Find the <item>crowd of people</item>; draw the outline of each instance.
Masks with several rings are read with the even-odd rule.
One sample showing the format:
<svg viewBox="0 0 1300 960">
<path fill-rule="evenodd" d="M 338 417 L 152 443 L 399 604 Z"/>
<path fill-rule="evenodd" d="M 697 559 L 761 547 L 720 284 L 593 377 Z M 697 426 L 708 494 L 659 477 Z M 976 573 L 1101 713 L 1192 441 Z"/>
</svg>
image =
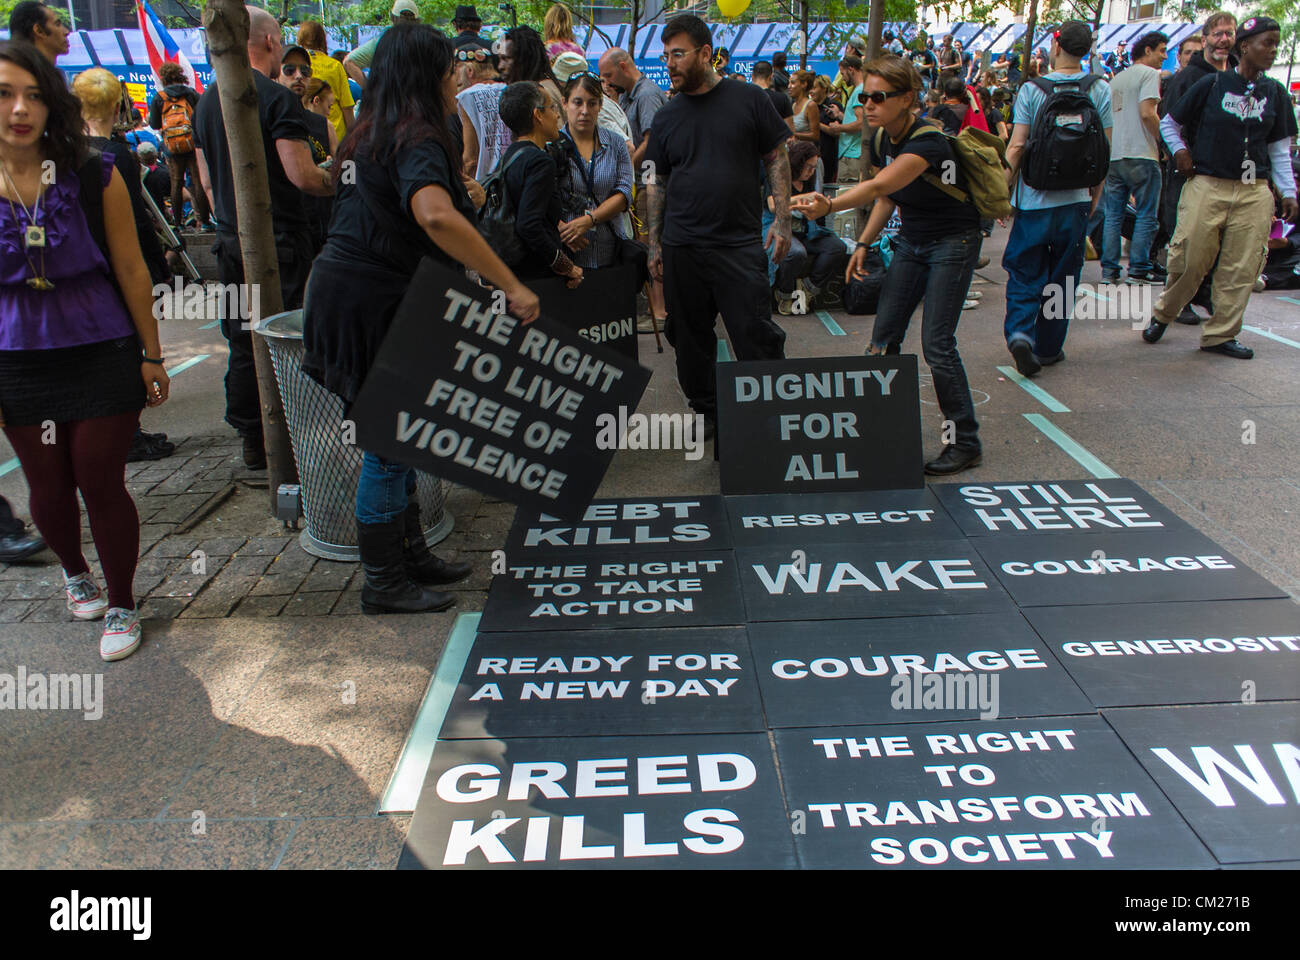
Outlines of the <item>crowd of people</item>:
<svg viewBox="0 0 1300 960">
<path fill-rule="evenodd" d="M 250 6 L 249 63 L 253 69 L 284 309 L 303 309 L 306 372 L 349 406 L 356 398 L 418 264 L 425 256 L 504 292 L 510 312 L 529 323 L 540 313 L 534 283 L 553 277 L 576 289 L 594 272 L 620 267 L 645 300 L 640 333 L 663 333 L 674 349 L 678 383 L 709 438 L 716 430 L 716 319 L 720 314 L 738 360 L 783 359 L 787 332 L 779 318 L 850 304 L 868 283 L 876 286 L 868 354 L 900 353 L 912 315 L 921 306 L 921 345 L 946 427 L 926 474 L 946 477 L 981 463 L 979 427 L 956 337 L 961 314 L 979 301 L 970 284 L 996 219 L 1007 225 L 1005 342 L 1018 371 L 1028 378 L 1063 360 L 1070 315 L 1051 308 L 1051 290 L 1078 284 L 1091 235 L 1099 237 L 1103 280 L 1120 281 L 1123 236 L 1129 235 L 1128 281 L 1165 286 L 1143 338 L 1155 344 L 1170 322 L 1201 323 L 1201 348 L 1238 359 L 1252 355 L 1236 338 L 1276 222 L 1296 222 L 1293 102 L 1268 75 L 1281 35 L 1274 20 L 1217 13 L 1178 50 L 1178 72 L 1162 72 L 1169 39 L 1152 32 L 1093 72 L 1084 68 L 1096 40 L 1084 22 L 1063 22 L 1046 50 L 990 56 L 946 35 L 937 46 L 922 32 L 907 45 L 886 30 L 881 55 L 868 60 L 865 39 L 851 36 L 832 77 L 788 67 L 784 54 L 756 63 L 747 82 L 698 16 L 674 15 L 660 32 L 669 90 L 644 76 L 627 50 L 606 49 L 592 70 L 562 3 L 551 6 L 542 31 L 518 25 L 490 43 L 474 6 L 457 6 L 450 34 L 421 22 L 413 0 L 395 0 L 385 32 L 354 50 L 328 53 L 322 25 L 305 21 L 288 46 L 273 14 Z M 146 116 L 137 118 L 112 73 L 91 68 L 68 84 L 54 65 L 68 34 L 55 10 L 23 0 L 0 52 L 0 201 L 0 405 L 5 430 L 29 482 L 34 525 L 63 565 L 72 615 L 107 619 L 100 650 L 107 660 L 129 656 L 141 639 L 132 583 L 139 533 L 122 469 L 139 439 L 139 411 L 166 401 L 169 386 L 149 289 L 171 266 L 145 206 L 149 197 L 174 225 L 212 231 L 221 283 L 243 282 L 235 181 L 216 81 L 199 95 L 176 64 L 163 64 Z M 442 587 L 470 575 L 469 566 L 436 558 L 424 544 L 412 468 L 364 450 L 355 507 L 367 612 L 442 611 L 455 601 Z M 240 435 L 247 467 L 266 466 L 249 324 L 223 316 L 220 329 L 229 343 L 225 420 Z M 0 560 L 30 555 L 41 543 L 0 503 Z M 101 591 L 82 556 L 77 492 L 84 500 L 107 585 Z M 1003 163 L 1003 175 L 971 166 L 977 149 Z M 46 161 L 63 173 L 50 185 L 39 177 Z"/>
</svg>

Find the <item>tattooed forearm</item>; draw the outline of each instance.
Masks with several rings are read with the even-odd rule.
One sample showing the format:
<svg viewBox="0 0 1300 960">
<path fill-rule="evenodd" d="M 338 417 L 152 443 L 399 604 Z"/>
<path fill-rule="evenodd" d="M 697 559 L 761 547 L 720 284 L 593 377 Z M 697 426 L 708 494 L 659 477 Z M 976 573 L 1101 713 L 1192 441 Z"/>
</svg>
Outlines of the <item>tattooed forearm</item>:
<svg viewBox="0 0 1300 960">
<path fill-rule="evenodd" d="M 650 244 L 656 248 L 660 245 L 663 231 L 666 202 L 666 182 L 656 179 L 655 183 L 646 185 L 647 228 Z"/>
<path fill-rule="evenodd" d="M 774 211 L 777 223 L 788 228 L 790 223 L 790 200 L 792 184 L 789 158 L 785 145 L 781 144 L 763 159 L 765 165 L 774 203 Z"/>
</svg>

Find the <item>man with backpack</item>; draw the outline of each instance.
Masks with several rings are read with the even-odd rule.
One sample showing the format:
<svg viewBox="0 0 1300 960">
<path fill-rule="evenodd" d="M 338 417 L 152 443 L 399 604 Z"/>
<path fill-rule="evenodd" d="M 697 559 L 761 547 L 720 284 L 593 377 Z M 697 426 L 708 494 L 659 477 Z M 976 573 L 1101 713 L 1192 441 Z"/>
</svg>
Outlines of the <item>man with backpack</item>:
<svg viewBox="0 0 1300 960">
<path fill-rule="evenodd" d="M 1002 262 L 1007 272 L 1005 338 L 1019 372 L 1028 378 L 1043 367 L 1063 360 L 1069 310 L 1060 310 L 1061 297 L 1079 282 L 1084 260 L 1084 239 L 1089 216 L 1096 208 L 1109 165 L 1111 122 L 1110 87 L 1095 74 L 1084 74 L 1080 62 L 1092 46 L 1092 33 L 1084 23 L 1072 20 L 1064 22 L 1053 36 L 1051 56 L 1057 70 L 1023 85 L 1015 100 L 1012 137 L 1006 154 L 1015 218 Z"/>
<path fill-rule="evenodd" d="M 187 83 L 184 69 L 176 62 L 163 62 L 158 71 L 160 89 L 150 101 L 148 125 L 159 131 L 167 153 L 171 185 L 172 218 L 178 232 L 184 224 L 184 194 L 186 174 L 191 176 L 191 193 L 197 226 L 210 231 L 210 211 L 206 196 L 201 188 L 195 150 L 193 127 L 194 113 L 199 101 L 199 94 Z"/>
</svg>

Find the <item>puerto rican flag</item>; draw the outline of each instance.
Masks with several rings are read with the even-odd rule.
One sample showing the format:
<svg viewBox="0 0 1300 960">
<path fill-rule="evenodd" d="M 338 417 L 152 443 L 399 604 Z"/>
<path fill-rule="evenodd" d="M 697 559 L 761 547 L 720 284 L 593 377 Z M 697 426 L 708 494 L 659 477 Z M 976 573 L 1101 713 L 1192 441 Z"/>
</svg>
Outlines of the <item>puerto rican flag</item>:
<svg viewBox="0 0 1300 960">
<path fill-rule="evenodd" d="M 202 94 L 204 88 L 201 81 L 188 59 L 173 39 L 162 21 L 148 4 L 147 0 L 136 0 L 137 19 L 148 53 L 151 67 L 156 78 L 160 65 L 165 62 L 176 62 L 184 69 L 188 83 L 198 92 Z"/>
</svg>

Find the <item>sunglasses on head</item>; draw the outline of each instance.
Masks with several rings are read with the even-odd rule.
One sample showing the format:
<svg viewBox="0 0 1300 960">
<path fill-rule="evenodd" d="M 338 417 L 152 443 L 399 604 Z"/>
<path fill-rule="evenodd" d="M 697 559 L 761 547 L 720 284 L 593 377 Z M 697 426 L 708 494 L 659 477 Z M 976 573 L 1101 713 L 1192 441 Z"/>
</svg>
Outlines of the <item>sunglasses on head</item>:
<svg viewBox="0 0 1300 960">
<path fill-rule="evenodd" d="M 878 91 L 866 92 L 862 92 L 861 96 L 863 100 L 869 100 L 873 103 L 878 105 L 882 104 L 888 99 L 901 96 L 909 92 L 904 90 L 884 92 Z"/>
<path fill-rule="evenodd" d="M 289 63 L 281 65 L 281 72 L 291 77 L 298 73 L 305 78 L 309 78 L 313 75 L 311 65 Z"/>
<path fill-rule="evenodd" d="M 471 50 L 462 48 L 456 51 L 455 55 L 457 60 L 465 62 L 469 61 L 484 62 L 488 61 L 492 55 L 489 51 L 480 48 Z"/>
</svg>

